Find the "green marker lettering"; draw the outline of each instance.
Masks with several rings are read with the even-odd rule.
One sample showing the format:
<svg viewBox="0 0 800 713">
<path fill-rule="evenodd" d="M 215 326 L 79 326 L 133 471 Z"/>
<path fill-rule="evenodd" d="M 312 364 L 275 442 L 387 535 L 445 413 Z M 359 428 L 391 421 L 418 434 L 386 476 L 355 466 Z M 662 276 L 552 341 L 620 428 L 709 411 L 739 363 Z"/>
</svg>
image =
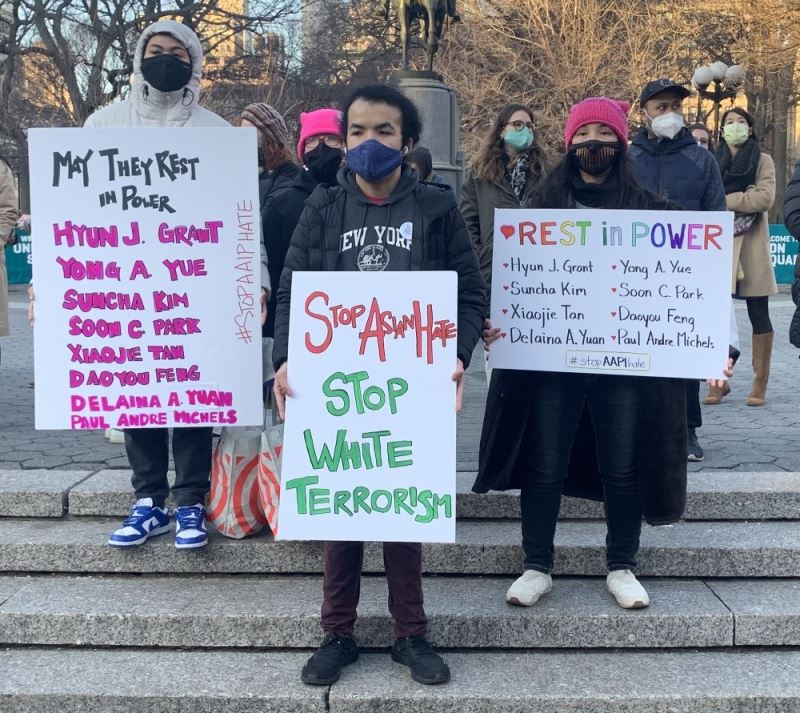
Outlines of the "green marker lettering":
<svg viewBox="0 0 800 713">
<path fill-rule="evenodd" d="M 385 490 L 377 490 L 372 493 L 370 502 L 373 510 L 380 513 L 388 512 L 392 506 L 392 496 L 390 492 Z M 379 505 L 378 500 L 380 498 L 385 498 L 385 505 Z"/>
<path fill-rule="evenodd" d="M 306 491 L 309 486 L 314 485 L 320 480 L 317 476 L 306 476 L 308 477 L 292 479 L 286 482 L 286 489 L 296 489 L 297 505 L 297 510 L 299 514 L 305 515 L 308 511 L 308 507 Z"/>
<path fill-rule="evenodd" d="M 310 515 L 326 514 L 330 513 L 330 489 L 315 488 L 310 491 Z"/>
<path fill-rule="evenodd" d="M 353 512 L 356 513 L 360 509 L 369 514 L 372 512 L 370 507 L 366 501 L 369 496 L 370 492 L 368 488 L 364 486 L 357 486 L 353 491 Z"/>
<path fill-rule="evenodd" d="M 334 495 L 334 507 L 333 505 L 334 514 L 337 514 L 341 511 L 345 513 L 349 516 L 353 516 L 353 513 L 347 505 L 347 504 L 351 497 L 351 493 L 348 491 L 336 491 Z"/>
<path fill-rule="evenodd" d="M 389 468 L 399 468 L 413 465 L 412 452 L 412 441 L 407 440 L 389 442 L 387 446 L 387 457 Z"/>
</svg>

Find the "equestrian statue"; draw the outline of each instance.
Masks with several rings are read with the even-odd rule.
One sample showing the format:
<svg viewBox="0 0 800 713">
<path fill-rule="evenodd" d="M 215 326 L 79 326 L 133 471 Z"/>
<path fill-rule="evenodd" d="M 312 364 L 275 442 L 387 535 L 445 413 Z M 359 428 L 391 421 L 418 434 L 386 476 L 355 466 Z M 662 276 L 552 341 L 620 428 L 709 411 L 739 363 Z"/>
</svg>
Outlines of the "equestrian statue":
<svg viewBox="0 0 800 713">
<path fill-rule="evenodd" d="M 420 23 L 421 30 L 420 34 L 426 47 L 427 61 L 427 71 L 432 73 L 434 56 L 438 50 L 438 45 L 443 33 L 445 18 L 448 17 L 455 22 L 459 21 L 460 17 L 456 10 L 456 0 L 390 0 L 398 18 L 402 51 L 402 70 L 409 70 L 408 53 L 410 42 L 410 31 L 415 20 Z M 385 0 L 387 13 L 389 8 L 390 1 Z"/>
</svg>

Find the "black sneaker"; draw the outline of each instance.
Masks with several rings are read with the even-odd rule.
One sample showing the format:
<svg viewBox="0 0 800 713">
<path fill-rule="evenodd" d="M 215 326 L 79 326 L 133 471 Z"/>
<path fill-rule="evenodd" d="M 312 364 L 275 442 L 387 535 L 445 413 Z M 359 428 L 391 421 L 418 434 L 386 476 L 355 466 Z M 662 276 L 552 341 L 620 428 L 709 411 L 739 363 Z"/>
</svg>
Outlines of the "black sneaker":
<svg viewBox="0 0 800 713">
<path fill-rule="evenodd" d="M 358 647 L 352 638 L 327 636 L 318 649 L 309 659 L 302 670 L 301 679 L 303 683 L 314 685 L 330 685 L 339 680 L 343 667 L 356 661 L 359 655 Z"/>
<path fill-rule="evenodd" d="M 698 441 L 695 428 L 690 427 L 688 430 L 688 462 L 700 462 L 704 460 L 704 452 Z"/>
<path fill-rule="evenodd" d="M 413 636 L 396 640 L 392 648 L 391 656 L 394 661 L 409 667 L 412 679 L 423 684 L 434 684 L 445 683 L 450 680 L 450 671 L 448 665 L 435 651 L 425 636 Z"/>
</svg>

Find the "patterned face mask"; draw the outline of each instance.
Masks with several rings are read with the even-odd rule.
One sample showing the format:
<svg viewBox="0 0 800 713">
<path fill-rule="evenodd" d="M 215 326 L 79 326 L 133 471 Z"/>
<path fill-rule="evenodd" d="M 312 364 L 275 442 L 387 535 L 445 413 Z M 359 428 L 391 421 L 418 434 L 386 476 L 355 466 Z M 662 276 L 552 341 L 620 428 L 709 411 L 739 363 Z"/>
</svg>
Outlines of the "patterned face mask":
<svg viewBox="0 0 800 713">
<path fill-rule="evenodd" d="M 590 175 L 599 175 L 611 169 L 620 153 L 621 145 L 619 141 L 611 142 L 593 140 L 571 145 L 569 151 L 579 169 Z"/>
</svg>

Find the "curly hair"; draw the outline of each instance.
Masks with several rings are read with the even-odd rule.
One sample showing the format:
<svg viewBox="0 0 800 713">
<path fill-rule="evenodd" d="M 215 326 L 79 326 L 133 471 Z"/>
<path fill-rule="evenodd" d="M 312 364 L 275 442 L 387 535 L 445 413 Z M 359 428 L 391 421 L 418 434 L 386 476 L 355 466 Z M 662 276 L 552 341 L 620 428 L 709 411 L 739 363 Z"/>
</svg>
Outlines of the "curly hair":
<svg viewBox="0 0 800 713">
<path fill-rule="evenodd" d="M 472 170 L 477 177 L 489 181 L 498 181 L 505 175 L 508 157 L 502 134 L 503 130 L 513 114 L 520 110 L 528 114 L 533 123 L 534 115 L 532 109 L 525 105 L 517 103 L 509 103 L 501 109 L 494 121 L 491 129 L 472 162 Z M 524 152 L 528 156 L 530 168 L 532 172 L 541 176 L 546 172 L 546 162 L 545 155 L 534 138 L 534 144 Z"/>
<path fill-rule="evenodd" d="M 259 146 L 259 157 L 264 170 L 269 171 L 273 170 L 287 163 L 295 163 L 295 158 L 294 153 L 287 145 L 274 142 L 266 138 Z"/>
</svg>

